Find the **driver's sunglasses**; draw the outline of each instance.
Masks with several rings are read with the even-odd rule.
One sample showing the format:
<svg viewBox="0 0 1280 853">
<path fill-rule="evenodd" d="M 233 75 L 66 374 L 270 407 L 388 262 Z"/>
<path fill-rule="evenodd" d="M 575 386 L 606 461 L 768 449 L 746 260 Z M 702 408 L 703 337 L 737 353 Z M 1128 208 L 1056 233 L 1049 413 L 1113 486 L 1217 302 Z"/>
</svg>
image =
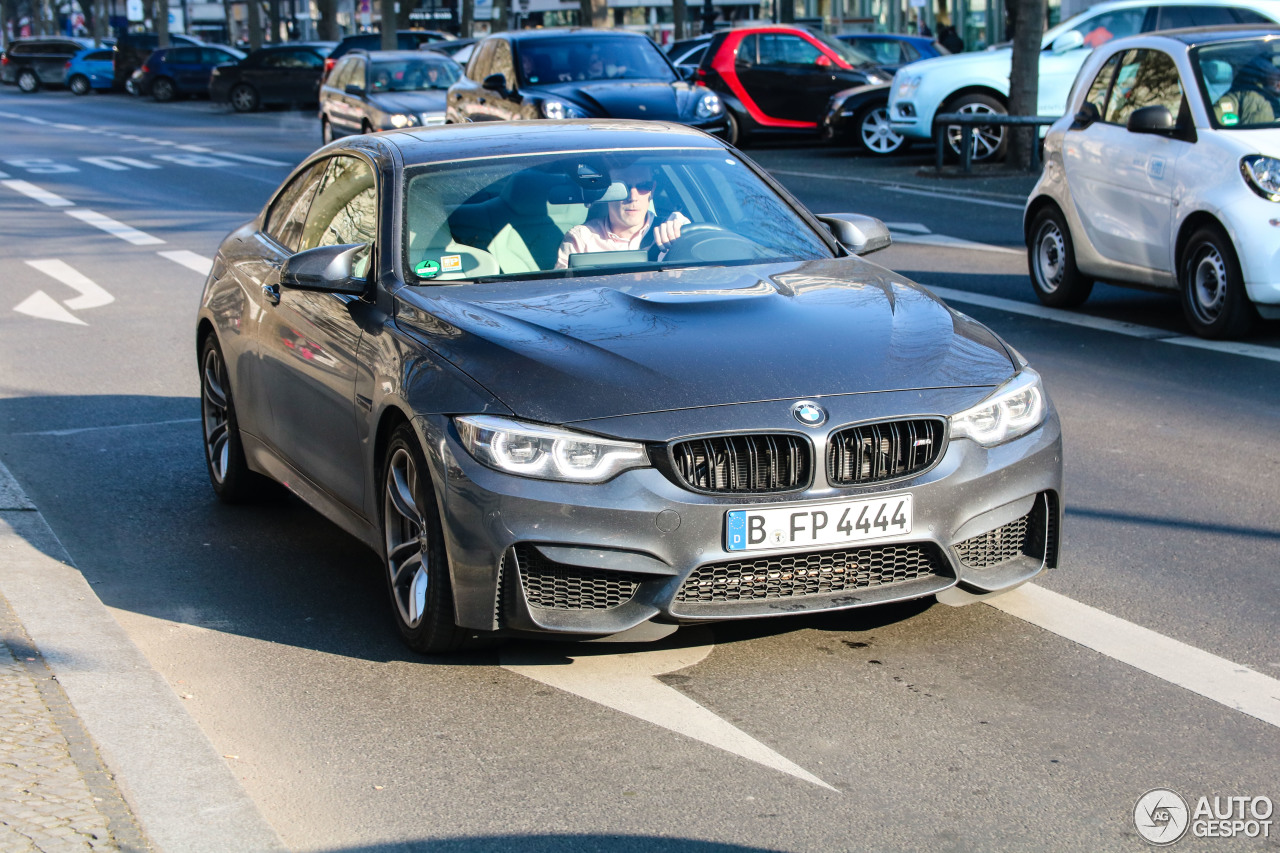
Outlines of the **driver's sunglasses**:
<svg viewBox="0 0 1280 853">
<path fill-rule="evenodd" d="M 628 190 L 634 189 L 643 195 L 647 195 L 653 193 L 656 187 L 656 181 L 652 179 L 632 182 L 622 182 Z"/>
</svg>

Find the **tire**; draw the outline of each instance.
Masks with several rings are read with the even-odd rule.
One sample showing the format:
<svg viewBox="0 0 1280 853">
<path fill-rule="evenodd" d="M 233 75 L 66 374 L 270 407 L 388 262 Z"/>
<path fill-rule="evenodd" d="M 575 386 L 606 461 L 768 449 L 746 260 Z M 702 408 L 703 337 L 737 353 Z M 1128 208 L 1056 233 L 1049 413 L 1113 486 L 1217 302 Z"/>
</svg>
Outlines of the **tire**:
<svg viewBox="0 0 1280 853">
<path fill-rule="evenodd" d="M 32 69 L 24 69 L 17 74 L 16 83 L 19 90 L 25 93 L 33 93 L 39 90 L 41 84 L 38 76 Z"/>
<path fill-rule="evenodd" d="M 863 150 L 871 156 L 888 156 L 898 153 L 906 144 L 905 137 L 893 132 L 890 125 L 887 103 L 865 105 L 855 116 L 853 124 L 857 141 Z"/>
<path fill-rule="evenodd" d="M 151 89 L 151 94 L 155 101 L 160 102 L 170 102 L 176 97 L 176 87 L 171 79 L 163 77 L 161 77 L 152 82 Z"/>
<path fill-rule="evenodd" d="M 250 470 L 245 459 L 226 364 L 214 334 L 210 333 L 205 338 L 200 348 L 202 430 L 207 468 L 213 490 L 221 501 L 228 504 L 241 504 L 257 499 L 274 490 L 268 479 Z"/>
<path fill-rule="evenodd" d="M 1008 148 L 1008 126 L 974 126 L 972 138 L 974 149 L 972 159 L 973 163 L 996 162 L 1003 160 Z M 968 94 L 948 103 L 940 112 L 945 113 L 984 114 L 1007 115 L 1007 106 L 993 97 L 981 94 Z M 938 128 L 937 132 L 947 133 L 946 151 L 953 162 L 961 159 L 961 128 L 957 124 Z"/>
<path fill-rule="evenodd" d="M 1028 246 L 1028 266 L 1033 287 L 1040 302 L 1047 306 L 1059 308 L 1074 308 L 1087 301 L 1095 282 L 1082 276 L 1076 265 L 1071 234 L 1061 213 L 1055 207 L 1045 207 L 1039 211 L 1033 219 Z"/>
<path fill-rule="evenodd" d="M 392 612 L 400 637 L 409 648 L 423 654 L 437 654 L 455 650 L 463 645 L 469 633 L 457 627 L 442 528 L 430 474 L 416 434 L 408 424 L 402 424 L 392 433 L 382 465 L 380 481 L 385 574 Z"/>
<path fill-rule="evenodd" d="M 1179 261 L 1179 282 L 1184 315 L 1197 336 L 1212 339 L 1238 338 L 1247 335 L 1256 317 L 1256 312 L 1246 293 L 1241 269 L 1231 240 L 1219 226 L 1207 225 L 1193 233 Z"/>
<path fill-rule="evenodd" d="M 321 128 L 322 144 L 328 144 L 334 141 L 335 139 L 331 125 L 327 117 L 322 117 L 321 122 Z"/>
<path fill-rule="evenodd" d="M 744 148 L 748 145 L 749 135 L 742 120 L 731 110 L 727 110 L 728 126 L 726 134 L 726 140 L 729 144 L 739 148 Z"/>
<path fill-rule="evenodd" d="M 243 113 L 256 111 L 260 106 L 260 99 L 256 90 L 249 84 L 241 83 L 234 86 L 231 90 L 229 96 L 230 103 L 235 111 Z"/>
<path fill-rule="evenodd" d="M 78 96 L 88 95 L 92 90 L 90 83 L 87 77 L 81 74 L 76 74 L 71 77 L 68 82 L 68 86 L 71 92 Z"/>
</svg>

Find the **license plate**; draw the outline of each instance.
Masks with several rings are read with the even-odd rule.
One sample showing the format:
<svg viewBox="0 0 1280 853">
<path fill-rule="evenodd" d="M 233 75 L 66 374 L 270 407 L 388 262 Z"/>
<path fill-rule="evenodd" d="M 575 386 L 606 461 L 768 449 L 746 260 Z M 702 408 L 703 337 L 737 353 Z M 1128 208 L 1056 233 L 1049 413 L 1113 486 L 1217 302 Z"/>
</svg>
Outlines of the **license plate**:
<svg viewBox="0 0 1280 853">
<path fill-rule="evenodd" d="M 726 516 L 726 550 L 741 551 L 779 548 L 836 545 L 893 535 L 910 533 L 912 526 L 912 494 L 899 494 L 890 497 L 773 508 L 729 511 Z"/>
</svg>

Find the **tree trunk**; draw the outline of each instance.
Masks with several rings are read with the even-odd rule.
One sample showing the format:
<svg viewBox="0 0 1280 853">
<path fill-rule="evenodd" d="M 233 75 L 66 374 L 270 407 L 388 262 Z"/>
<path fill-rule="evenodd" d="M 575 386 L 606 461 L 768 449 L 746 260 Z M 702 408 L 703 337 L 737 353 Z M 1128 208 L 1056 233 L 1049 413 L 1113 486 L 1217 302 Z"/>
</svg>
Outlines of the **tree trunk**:
<svg viewBox="0 0 1280 853">
<path fill-rule="evenodd" d="M 673 41 L 682 40 L 688 38 L 687 25 L 687 9 L 686 0 L 672 0 L 673 28 Z"/>
<path fill-rule="evenodd" d="M 507 30 L 508 24 L 509 9 L 510 5 L 509 0 L 493 0 L 491 7 L 490 32 L 502 32 Z"/>
<path fill-rule="evenodd" d="M 342 33 L 337 18 L 337 0 L 317 0 L 319 18 L 318 25 L 318 36 L 321 40 L 336 41 L 342 39 Z"/>
<path fill-rule="evenodd" d="M 397 50 L 395 0 L 380 0 L 379 4 L 380 16 L 381 50 Z"/>
<path fill-rule="evenodd" d="M 474 0 L 460 0 L 460 30 L 459 35 L 463 38 L 469 38 L 474 36 L 474 19 L 475 5 Z"/>
<path fill-rule="evenodd" d="M 169 32 L 169 4 L 168 0 L 155 0 L 154 8 L 155 10 L 154 15 L 155 29 L 158 41 L 157 42 L 159 48 L 166 48 L 170 45 Z"/>
<path fill-rule="evenodd" d="M 246 15 L 249 33 L 250 50 L 256 50 L 262 47 L 263 41 L 263 32 L 261 18 L 260 0 L 249 0 L 246 4 Z"/>
<path fill-rule="evenodd" d="M 1014 0 L 1016 7 L 1012 15 L 1014 23 L 1010 81 L 1009 114 L 1019 116 L 1038 115 L 1038 94 L 1040 47 L 1046 20 L 1045 0 Z M 1039 144 L 1038 127 L 1010 127 L 1010 145 L 1006 163 L 1011 169 L 1029 171 L 1034 146 Z"/>
</svg>

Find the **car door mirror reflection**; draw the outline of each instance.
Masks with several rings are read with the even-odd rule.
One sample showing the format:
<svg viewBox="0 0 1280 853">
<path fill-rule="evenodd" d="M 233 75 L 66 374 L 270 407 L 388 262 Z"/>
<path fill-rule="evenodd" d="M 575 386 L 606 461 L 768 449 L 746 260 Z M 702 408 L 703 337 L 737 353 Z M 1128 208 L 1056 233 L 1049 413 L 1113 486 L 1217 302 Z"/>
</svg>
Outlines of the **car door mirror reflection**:
<svg viewBox="0 0 1280 853">
<path fill-rule="evenodd" d="M 507 83 L 505 75 L 500 73 L 496 73 L 485 77 L 482 83 L 482 88 L 494 91 L 504 95 L 507 93 Z"/>
<path fill-rule="evenodd" d="M 370 250 L 370 244 L 364 243 L 317 247 L 299 252 L 286 260 L 280 269 L 280 283 L 282 287 L 299 290 L 340 294 L 363 295 L 368 287 L 368 282 L 356 275 L 357 268 L 366 267 L 365 257 Z"/>
<path fill-rule="evenodd" d="M 1059 36 L 1051 45 L 1051 50 L 1053 54 L 1060 55 L 1085 46 L 1083 35 L 1075 29 Z"/>
<path fill-rule="evenodd" d="M 357 84 L 347 84 L 344 90 L 346 94 L 357 97 L 363 97 L 365 94 L 365 88 Z"/>
</svg>

